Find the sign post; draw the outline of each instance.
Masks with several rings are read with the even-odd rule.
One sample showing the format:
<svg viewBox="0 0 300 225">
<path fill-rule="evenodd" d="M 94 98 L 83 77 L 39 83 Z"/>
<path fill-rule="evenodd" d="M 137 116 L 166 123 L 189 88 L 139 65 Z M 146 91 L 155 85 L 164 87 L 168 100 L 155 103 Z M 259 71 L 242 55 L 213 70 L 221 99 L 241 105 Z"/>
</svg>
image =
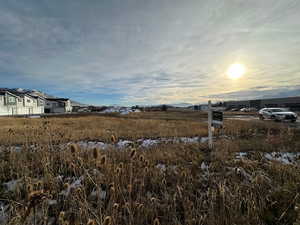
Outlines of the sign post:
<svg viewBox="0 0 300 225">
<path fill-rule="evenodd" d="M 212 111 L 212 126 L 216 127 L 217 128 L 222 128 L 223 124 L 223 112 L 219 111 Z"/>
<path fill-rule="evenodd" d="M 209 149 L 212 149 L 213 147 L 213 138 L 212 134 L 213 130 L 212 128 L 222 128 L 223 124 L 223 112 L 219 111 L 213 111 L 211 103 L 211 101 L 208 101 L 208 141 Z"/>
<path fill-rule="evenodd" d="M 208 141 L 209 149 L 212 149 L 213 145 L 212 138 L 212 111 L 211 102 L 209 99 L 208 104 Z"/>
</svg>

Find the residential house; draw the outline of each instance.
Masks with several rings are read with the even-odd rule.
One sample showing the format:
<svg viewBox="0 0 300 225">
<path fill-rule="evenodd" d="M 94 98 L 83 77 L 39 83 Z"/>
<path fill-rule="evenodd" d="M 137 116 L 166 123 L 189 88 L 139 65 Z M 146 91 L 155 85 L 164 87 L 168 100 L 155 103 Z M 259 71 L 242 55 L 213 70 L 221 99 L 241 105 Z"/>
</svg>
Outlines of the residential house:
<svg viewBox="0 0 300 225">
<path fill-rule="evenodd" d="M 45 113 L 65 113 L 72 112 L 72 107 L 71 102 L 69 99 L 65 98 L 46 98 L 45 107 Z"/>
<path fill-rule="evenodd" d="M 43 99 L 41 98 L 36 98 L 27 94 L 11 91 L 4 90 L 0 90 L 0 115 L 4 116 L 11 115 L 29 115 L 40 114 L 44 112 L 44 106 Z"/>
</svg>

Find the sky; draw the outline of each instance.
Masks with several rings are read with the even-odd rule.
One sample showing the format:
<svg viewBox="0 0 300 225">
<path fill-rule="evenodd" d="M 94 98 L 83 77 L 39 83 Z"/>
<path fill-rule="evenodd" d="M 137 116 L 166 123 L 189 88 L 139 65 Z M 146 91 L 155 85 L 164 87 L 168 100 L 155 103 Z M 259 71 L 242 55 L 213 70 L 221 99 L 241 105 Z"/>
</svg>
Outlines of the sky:
<svg viewBox="0 0 300 225">
<path fill-rule="evenodd" d="M 300 94 L 300 0 L 50 0 L 0 0 L 0 87 L 36 89 L 60 97 L 67 97 L 83 103 L 99 105 L 139 105 L 185 103 L 202 103 L 210 99 L 214 101 L 294 96 Z M 246 68 L 246 73 L 240 79 L 232 80 L 226 74 L 227 68 L 234 63 L 242 63 Z"/>
</svg>

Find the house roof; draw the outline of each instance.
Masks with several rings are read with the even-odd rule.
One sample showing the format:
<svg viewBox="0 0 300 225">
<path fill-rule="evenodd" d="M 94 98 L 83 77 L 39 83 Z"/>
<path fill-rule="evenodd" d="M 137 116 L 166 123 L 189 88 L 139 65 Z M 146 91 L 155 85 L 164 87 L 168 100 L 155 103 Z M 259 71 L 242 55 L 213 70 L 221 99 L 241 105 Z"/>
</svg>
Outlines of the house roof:
<svg viewBox="0 0 300 225">
<path fill-rule="evenodd" d="M 9 91 L 0 89 L 0 95 L 3 95 L 8 94 L 18 98 L 19 96 Z"/>
<path fill-rule="evenodd" d="M 9 92 L 9 89 L 5 88 L 0 88 L 0 94 L 3 95 L 8 92 Z"/>
<path fill-rule="evenodd" d="M 40 96 L 28 94 L 28 96 L 32 97 L 32 98 L 45 100 L 46 99 Z"/>
<path fill-rule="evenodd" d="M 25 95 L 29 97 L 32 97 L 30 96 L 29 96 L 27 92 L 20 92 L 14 89 L 2 88 L 0 88 L 0 93 L 4 94 L 7 93 L 8 93 L 17 97 L 24 97 Z"/>
</svg>

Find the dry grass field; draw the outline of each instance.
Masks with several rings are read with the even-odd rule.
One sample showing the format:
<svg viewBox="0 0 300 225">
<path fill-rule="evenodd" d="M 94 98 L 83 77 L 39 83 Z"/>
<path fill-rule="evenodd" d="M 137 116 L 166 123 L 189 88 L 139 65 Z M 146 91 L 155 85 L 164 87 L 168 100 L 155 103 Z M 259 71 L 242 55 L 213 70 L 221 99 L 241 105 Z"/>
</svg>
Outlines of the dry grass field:
<svg viewBox="0 0 300 225">
<path fill-rule="evenodd" d="M 163 142 L 146 147 L 139 144 L 138 139 L 178 138 L 207 137 L 207 125 L 193 113 L 148 113 L 132 114 L 126 117 L 110 116 L 96 116 L 36 119 L 12 118 L 0 118 L 0 224 L 19 225 L 86 225 L 148 224 L 161 225 L 167 224 L 184 225 L 244 225 L 300 225 L 299 211 L 300 173 L 299 163 L 300 141 L 300 131 L 280 124 L 257 121 L 253 122 L 226 120 L 224 129 L 215 131 L 216 138 L 213 151 L 209 150 L 206 142 Z M 78 143 L 78 142 L 100 141 L 108 144 L 108 148 L 97 147 L 87 149 Z M 122 148 L 117 147 L 121 140 L 132 141 L 132 145 Z"/>
</svg>

